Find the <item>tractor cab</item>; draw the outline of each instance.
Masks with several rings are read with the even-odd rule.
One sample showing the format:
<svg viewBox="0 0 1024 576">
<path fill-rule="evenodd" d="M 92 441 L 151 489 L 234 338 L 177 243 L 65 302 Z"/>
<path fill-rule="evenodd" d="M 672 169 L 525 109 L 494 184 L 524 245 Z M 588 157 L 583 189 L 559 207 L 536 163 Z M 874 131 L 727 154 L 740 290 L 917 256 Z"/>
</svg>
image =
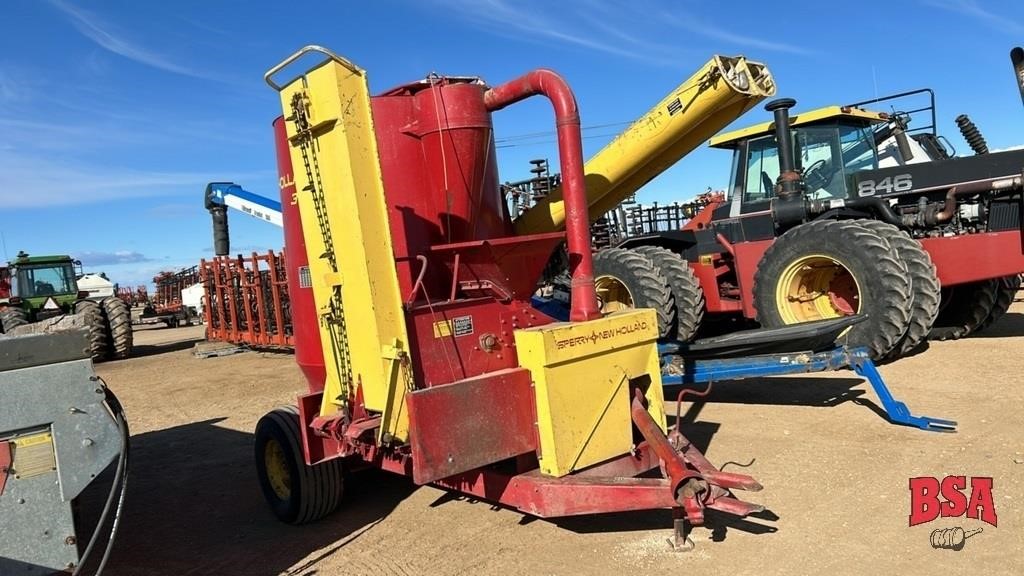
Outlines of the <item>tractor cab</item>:
<svg viewBox="0 0 1024 576">
<path fill-rule="evenodd" d="M 889 123 L 888 115 L 850 107 L 831 106 L 792 116 L 790 120 L 795 168 L 804 174 L 807 198 L 814 200 L 842 199 L 849 197 L 855 172 L 878 168 L 880 160 L 879 141 Z M 733 150 L 734 154 L 729 189 L 732 216 L 767 210 L 775 193 L 775 185 L 781 171 L 774 122 L 765 122 L 751 127 L 722 134 L 710 140 L 711 147 Z"/>
<path fill-rule="evenodd" d="M 76 281 L 75 262 L 68 256 L 30 256 L 22 251 L 10 265 L 11 298 L 20 300 L 26 308 L 34 312 L 57 314 L 67 309 L 78 297 L 79 292 Z"/>
<path fill-rule="evenodd" d="M 904 175 L 865 180 L 864 171 L 900 167 L 950 159 L 957 153 L 948 140 L 936 133 L 935 99 L 932 90 L 925 88 L 842 106 L 831 106 L 789 116 L 791 148 L 794 170 L 802 175 L 802 194 L 808 201 L 853 200 L 860 198 L 909 191 L 910 180 Z M 710 140 L 710 146 L 734 151 L 729 191 L 729 202 L 716 212 L 715 219 L 765 212 L 776 195 L 777 179 L 781 173 L 775 121 L 771 121 L 718 135 Z M 895 107 L 889 113 L 864 110 L 861 105 L 875 106 L 892 101 L 898 102 L 899 112 Z M 965 116 L 962 121 L 974 129 Z"/>
</svg>

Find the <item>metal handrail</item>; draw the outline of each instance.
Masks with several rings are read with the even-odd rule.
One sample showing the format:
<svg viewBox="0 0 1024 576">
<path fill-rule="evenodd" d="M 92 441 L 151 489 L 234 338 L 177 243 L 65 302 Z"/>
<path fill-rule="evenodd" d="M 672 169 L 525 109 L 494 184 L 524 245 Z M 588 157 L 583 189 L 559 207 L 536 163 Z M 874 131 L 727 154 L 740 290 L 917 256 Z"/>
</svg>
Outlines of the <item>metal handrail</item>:
<svg viewBox="0 0 1024 576">
<path fill-rule="evenodd" d="M 362 76 L 366 72 L 350 61 L 336 54 L 332 51 L 319 45 L 307 45 L 297 51 L 267 71 L 264 75 L 264 79 L 267 84 L 274 89 L 279 92 L 283 90 L 283 86 L 276 83 L 272 80 L 272 76 L 276 74 L 289 65 L 308 53 L 315 52 L 325 55 L 325 59 L 294 78 L 284 85 L 291 84 L 291 83 L 326 63 L 333 60 L 353 73 Z"/>
<path fill-rule="evenodd" d="M 917 112 L 930 111 L 931 121 L 931 126 L 919 127 L 907 131 L 910 132 L 930 129 L 933 135 L 937 135 L 937 121 L 935 107 L 935 96 L 933 91 L 929 88 L 924 88 L 875 98 L 845 105 L 851 107 L 859 107 L 869 104 L 874 104 L 924 93 L 928 94 L 929 100 L 929 106 L 908 112 L 907 115 L 912 114 Z"/>
</svg>

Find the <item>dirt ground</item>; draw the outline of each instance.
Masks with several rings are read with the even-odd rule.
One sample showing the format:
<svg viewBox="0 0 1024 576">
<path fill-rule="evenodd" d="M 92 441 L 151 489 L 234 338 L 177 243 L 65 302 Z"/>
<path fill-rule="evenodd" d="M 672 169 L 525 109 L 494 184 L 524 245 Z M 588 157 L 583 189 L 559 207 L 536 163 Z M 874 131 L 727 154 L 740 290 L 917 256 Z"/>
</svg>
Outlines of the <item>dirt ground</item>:
<svg viewBox="0 0 1024 576">
<path fill-rule="evenodd" d="M 671 523 L 668 511 L 545 521 L 379 473 L 356 474 L 347 481 L 344 507 L 320 523 L 295 528 L 277 523 L 263 503 L 252 464 L 252 430 L 261 414 L 291 399 L 305 387 L 291 355 L 255 352 L 200 360 L 190 354 L 203 328 L 158 329 L 137 332 L 137 357 L 96 367 L 125 405 L 133 433 L 129 494 L 121 533 L 107 575 L 152 575 L 515 574 L 581 574 L 596 575 L 694 573 L 781 574 L 1024 574 L 1024 433 L 1021 408 L 1024 403 L 1024 303 L 1017 302 L 1011 312 L 984 335 L 962 341 L 934 343 L 926 352 L 880 368 L 892 390 L 916 413 L 959 420 L 958 434 L 939 434 L 891 425 L 881 415 L 875 394 L 851 372 L 718 384 L 704 403 L 685 406 L 684 431 L 717 463 L 755 461 L 745 470 L 765 486 L 747 499 L 764 504 L 770 513 L 739 521 L 717 516 L 694 532 L 695 551 L 675 553 L 667 545 Z M 945 518 L 908 528 L 910 477 L 950 475 L 993 477 L 998 528 L 967 518 Z M 933 529 L 985 527 L 959 551 L 932 549 L 928 539 Z"/>
</svg>

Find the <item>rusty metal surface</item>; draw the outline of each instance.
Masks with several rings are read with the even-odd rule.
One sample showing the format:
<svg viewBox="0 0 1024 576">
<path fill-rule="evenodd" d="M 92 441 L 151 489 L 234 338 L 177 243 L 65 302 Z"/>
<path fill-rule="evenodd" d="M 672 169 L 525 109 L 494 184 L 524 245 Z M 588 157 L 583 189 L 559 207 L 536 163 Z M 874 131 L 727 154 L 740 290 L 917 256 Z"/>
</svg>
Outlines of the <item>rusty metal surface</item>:
<svg viewBox="0 0 1024 576">
<path fill-rule="evenodd" d="M 420 485 L 536 450 L 538 444 L 534 422 L 534 402 L 529 371 L 522 369 L 508 369 L 444 385 L 411 392 L 407 395 L 410 421 L 414 481 Z"/>
<path fill-rule="evenodd" d="M 293 343 L 290 304 L 285 269 L 286 263 L 285 254 L 269 251 L 264 254 L 253 253 L 248 257 L 217 257 L 211 260 L 202 259 L 198 270 L 205 291 L 204 306 L 207 339 L 263 347 L 291 347 Z"/>
</svg>

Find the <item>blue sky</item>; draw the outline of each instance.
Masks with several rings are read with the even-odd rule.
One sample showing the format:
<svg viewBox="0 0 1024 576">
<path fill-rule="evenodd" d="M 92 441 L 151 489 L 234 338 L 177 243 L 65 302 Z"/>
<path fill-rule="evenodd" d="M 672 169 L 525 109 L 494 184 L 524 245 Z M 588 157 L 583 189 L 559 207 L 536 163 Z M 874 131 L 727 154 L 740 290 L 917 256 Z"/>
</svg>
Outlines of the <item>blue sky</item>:
<svg viewBox="0 0 1024 576">
<path fill-rule="evenodd" d="M 210 220 L 200 196 L 207 180 L 232 180 L 264 196 L 278 193 L 270 122 L 280 112 L 276 94 L 262 82 L 262 72 L 299 47 L 313 42 L 328 46 L 368 70 L 372 90 L 378 91 L 434 73 L 480 76 L 495 85 L 538 66 L 562 72 L 576 92 L 585 126 L 625 122 L 643 113 L 714 54 L 741 54 L 766 63 L 776 77 L 780 94 L 798 99 L 798 109 L 863 100 L 876 95 L 928 86 L 937 90 L 940 128 L 960 150 L 966 150 L 952 120 L 961 111 L 970 114 L 994 149 L 1021 144 L 1024 109 L 1010 73 L 1008 51 L 1024 42 L 1024 15 L 1018 0 L 918 0 L 850 3 L 810 1 L 579 1 L 443 0 L 356 2 L 287 2 L 188 0 L 165 2 L 42 0 L 6 0 L 0 30 L 0 225 L 8 257 L 22 249 L 34 253 L 74 253 L 93 271 L 104 271 L 123 286 L 147 282 L 157 271 L 191 265 L 211 254 Z M 642 190 L 642 202 L 684 200 L 728 180 L 728 154 L 702 147 Z M 496 138 L 552 129 L 550 109 L 538 99 L 495 114 Z M 280 248 L 281 230 L 235 213 L 231 222 L 234 250 Z M 498 150 L 502 181 L 527 177 L 527 159 L 556 156 L 553 143 L 542 141 Z M 586 155 L 594 154 L 619 128 L 586 130 Z M 762 121 L 768 117 L 759 107 L 737 122 L 737 126 Z"/>
</svg>

